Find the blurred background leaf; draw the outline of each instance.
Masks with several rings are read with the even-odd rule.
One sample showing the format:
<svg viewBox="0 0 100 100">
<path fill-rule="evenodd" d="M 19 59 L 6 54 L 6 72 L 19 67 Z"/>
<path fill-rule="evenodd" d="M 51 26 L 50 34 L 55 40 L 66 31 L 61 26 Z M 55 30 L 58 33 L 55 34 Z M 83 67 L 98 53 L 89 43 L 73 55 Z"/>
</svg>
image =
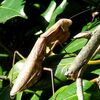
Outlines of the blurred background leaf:
<svg viewBox="0 0 100 100">
<path fill-rule="evenodd" d="M 0 14 L 1 12 L 0 17 L 0 23 L 4 23 L 8 20 L 14 17 L 19 16 L 24 18 L 28 18 L 27 17 L 24 12 L 24 4 L 23 0 L 15 0 L 17 1 L 11 0 L 5 0 L 1 3 L 0 10 Z"/>
</svg>

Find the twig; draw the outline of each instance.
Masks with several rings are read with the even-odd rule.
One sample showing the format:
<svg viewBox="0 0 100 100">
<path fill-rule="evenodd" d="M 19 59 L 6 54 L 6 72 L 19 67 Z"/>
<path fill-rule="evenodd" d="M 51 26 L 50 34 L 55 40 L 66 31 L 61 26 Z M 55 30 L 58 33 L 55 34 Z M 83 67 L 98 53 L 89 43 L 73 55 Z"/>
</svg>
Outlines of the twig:
<svg viewBox="0 0 100 100">
<path fill-rule="evenodd" d="M 77 92 L 78 100 L 84 100 L 83 90 L 82 81 L 82 77 L 81 79 L 80 77 L 76 79 Z"/>
<path fill-rule="evenodd" d="M 78 71 L 79 71 L 81 67 L 87 63 L 92 56 L 95 51 L 100 44 L 100 24 L 95 30 L 95 32 L 91 38 L 88 42 L 84 48 L 83 46 L 83 48 L 73 62 L 65 73 L 66 76 L 70 77 L 74 77 L 74 74 Z"/>
<path fill-rule="evenodd" d="M 97 83 L 99 87 L 100 90 L 100 74 L 99 77 L 97 79 Z"/>
<path fill-rule="evenodd" d="M 82 76 L 87 67 L 88 66 L 84 66 L 79 70 L 76 80 L 77 92 L 78 100 L 84 100 L 83 88 L 83 84 L 81 83 L 83 83 L 82 78 Z"/>
<path fill-rule="evenodd" d="M 99 59 L 97 60 L 91 60 L 86 64 L 91 65 L 100 64 L 100 60 Z"/>
<path fill-rule="evenodd" d="M 93 54 L 92 57 L 93 58 L 96 54 L 100 52 L 100 44 Z"/>
<path fill-rule="evenodd" d="M 100 74 L 98 77 L 91 80 L 91 82 L 96 83 L 97 83 L 97 84 L 100 90 Z"/>
</svg>

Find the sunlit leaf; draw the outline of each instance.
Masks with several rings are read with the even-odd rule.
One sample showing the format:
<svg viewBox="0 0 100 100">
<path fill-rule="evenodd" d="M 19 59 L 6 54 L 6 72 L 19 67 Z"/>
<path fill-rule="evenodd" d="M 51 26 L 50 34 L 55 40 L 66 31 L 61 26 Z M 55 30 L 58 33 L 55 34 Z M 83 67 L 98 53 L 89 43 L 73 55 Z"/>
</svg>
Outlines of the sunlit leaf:
<svg viewBox="0 0 100 100">
<path fill-rule="evenodd" d="M 50 4 L 49 5 L 49 6 L 43 14 L 40 15 L 42 16 L 47 20 L 45 21 L 49 22 L 53 13 L 55 8 L 56 8 L 56 2 L 53 0 L 52 0 Z"/>
<path fill-rule="evenodd" d="M 19 92 L 18 94 L 17 92 L 16 99 L 17 100 L 22 100 L 22 96 L 23 92 Z"/>
<path fill-rule="evenodd" d="M 5 0 L 1 3 L 0 10 L 0 23 L 3 23 L 12 18 L 18 16 L 25 18 L 27 18 L 24 12 L 24 1 L 22 0 Z"/>
<path fill-rule="evenodd" d="M 57 7 L 52 15 L 52 17 L 51 17 L 49 25 L 46 29 L 46 30 L 52 26 L 55 22 L 56 21 L 56 17 L 62 13 L 65 9 L 68 4 L 67 0 L 63 0 L 59 6 Z"/>
<path fill-rule="evenodd" d="M 67 53 L 73 53 L 78 51 L 87 43 L 87 39 L 83 38 L 78 39 L 74 40 L 73 40 L 70 44 L 65 47 L 62 52 L 66 52 L 64 51 L 65 49 Z"/>
<path fill-rule="evenodd" d="M 95 70 L 94 70 L 90 73 L 93 73 L 99 75 L 100 75 L 100 68 Z"/>
<path fill-rule="evenodd" d="M 57 92 L 53 95 L 55 96 L 53 96 L 48 100 L 55 100 L 53 99 L 62 100 L 74 100 L 72 99 L 77 100 L 76 87 L 76 83 L 75 82 L 67 86 L 64 86 L 57 90 Z M 86 80 L 84 80 L 83 83 L 83 90 L 85 91 L 90 88 L 90 87 L 94 84 Z M 87 99 L 84 100 L 88 100 L 90 98 L 91 94 L 84 92 L 84 94 L 85 98 L 89 98 Z"/>
</svg>

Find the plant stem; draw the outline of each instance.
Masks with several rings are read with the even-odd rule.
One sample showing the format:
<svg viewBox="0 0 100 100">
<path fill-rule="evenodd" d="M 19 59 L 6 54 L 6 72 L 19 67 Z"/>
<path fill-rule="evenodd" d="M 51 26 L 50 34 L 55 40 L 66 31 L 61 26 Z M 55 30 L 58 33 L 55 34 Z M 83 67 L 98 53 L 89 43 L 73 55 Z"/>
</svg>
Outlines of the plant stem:
<svg viewBox="0 0 100 100">
<path fill-rule="evenodd" d="M 65 73 L 66 76 L 70 77 L 74 77 L 74 74 L 81 69 L 82 66 L 87 64 L 87 63 L 91 58 L 93 54 L 100 44 L 100 25 L 95 29 L 94 33 L 95 32 L 88 42 L 84 48 L 83 46 L 83 48 L 72 63 L 71 65 Z"/>
</svg>

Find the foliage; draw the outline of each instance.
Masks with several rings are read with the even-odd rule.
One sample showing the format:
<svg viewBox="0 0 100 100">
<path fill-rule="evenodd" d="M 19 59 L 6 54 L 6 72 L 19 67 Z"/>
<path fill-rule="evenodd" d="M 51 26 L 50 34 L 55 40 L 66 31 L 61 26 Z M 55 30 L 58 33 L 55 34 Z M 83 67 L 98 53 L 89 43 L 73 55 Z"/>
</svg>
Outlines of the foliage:
<svg viewBox="0 0 100 100">
<path fill-rule="evenodd" d="M 0 17 L 0 23 L 4 23 L 5 22 L 11 18 L 15 17 L 16 16 L 20 16 L 26 18 L 27 18 L 23 10 L 24 8 L 24 4 L 23 0 L 15 0 L 17 1 L 13 0 L 5 0 L 1 3 L 0 10 L 0 14 L 1 12 Z"/>
<path fill-rule="evenodd" d="M 49 67 L 53 69 L 54 74 L 55 88 L 55 93 L 52 97 L 51 82 L 50 73 L 43 71 L 42 77 L 41 78 L 38 83 L 27 89 L 23 91 L 18 93 L 15 98 L 15 100 L 45 100 L 43 99 L 48 100 L 77 100 L 76 89 L 75 81 L 69 80 L 64 76 L 64 74 L 67 68 L 73 61 L 79 52 L 84 46 L 87 43 L 88 39 L 83 38 L 77 39 L 73 39 L 73 36 L 80 32 L 88 31 L 93 32 L 95 28 L 99 25 L 100 25 L 100 19 L 98 15 L 95 17 L 93 21 L 92 20 L 92 12 L 98 11 L 99 13 L 100 8 L 98 3 L 92 3 L 95 1 L 83 0 L 62 0 L 61 2 L 56 0 L 51 0 L 47 1 L 43 0 L 38 1 L 34 0 L 2 0 L 0 7 L 0 76 L 6 76 L 9 78 L 10 82 L 7 80 L 0 81 L 0 100 L 9 100 L 11 99 L 9 94 L 11 89 L 11 84 L 14 84 L 14 82 L 19 73 L 23 68 L 19 67 L 24 64 L 24 60 L 20 60 L 20 59 L 17 55 L 16 59 L 16 63 L 12 68 L 13 51 L 17 50 L 23 54 L 25 56 L 27 56 L 40 34 L 34 34 L 41 31 L 43 32 L 53 25 L 56 21 L 62 18 L 72 18 L 73 23 L 71 27 L 70 28 L 70 38 L 63 44 L 63 48 L 59 45 L 55 47 L 54 52 L 57 55 L 52 55 L 46 58 L 43 62 L 43 66 Z M 96 64 L 92 65 L 93 64 L 87 65 L 87 70 L 84 74 L 83 77 L 84 79 L 83 84 L 84 94 L 85 100 L 99 100 L 100 90 L 99 92 L 98 86 L 94 83 L 90 82 L 90 79 L 91 80 L 99 75 L 100 75 L 100 63 Z M 100 59 L 100 55 L 98 52 L 92 60 L 96 60 Z M 86 11 L 83 13 L 79 13 L 83 11 Z M 74 17 L 73 17 L 71 17 L 75 15 L 78 15 Z"/>
</svg>

